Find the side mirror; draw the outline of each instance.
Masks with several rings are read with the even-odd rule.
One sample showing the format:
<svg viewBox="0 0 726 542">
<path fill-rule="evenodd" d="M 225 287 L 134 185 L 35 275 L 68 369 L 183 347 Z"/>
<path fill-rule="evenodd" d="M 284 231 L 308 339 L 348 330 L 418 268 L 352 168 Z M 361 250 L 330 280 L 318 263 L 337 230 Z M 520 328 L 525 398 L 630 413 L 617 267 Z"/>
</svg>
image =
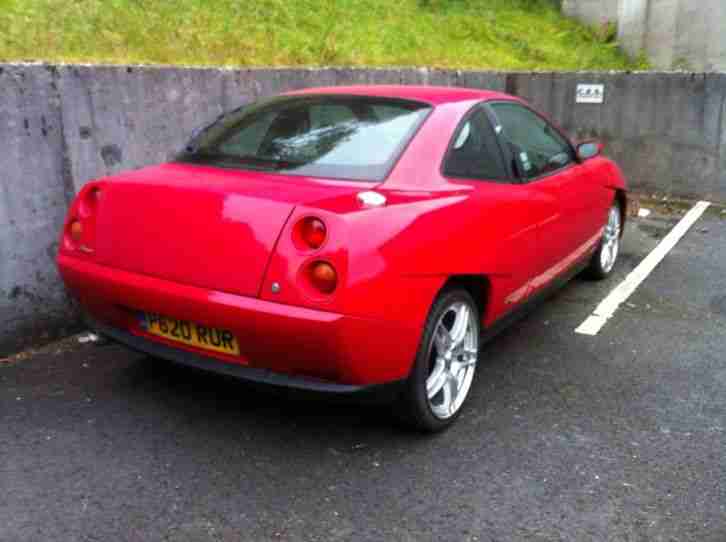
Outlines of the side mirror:
<svg viewBox="0 0 726 542">
<path fill-rule="evenodd" d="M 584 161 L 599 155 L 603 152 L 603 144 L 598 142 L 593 141 L 589 141 L 579 144 L 577 147 L 577 154 L 580 160 Z"/>
</svg>

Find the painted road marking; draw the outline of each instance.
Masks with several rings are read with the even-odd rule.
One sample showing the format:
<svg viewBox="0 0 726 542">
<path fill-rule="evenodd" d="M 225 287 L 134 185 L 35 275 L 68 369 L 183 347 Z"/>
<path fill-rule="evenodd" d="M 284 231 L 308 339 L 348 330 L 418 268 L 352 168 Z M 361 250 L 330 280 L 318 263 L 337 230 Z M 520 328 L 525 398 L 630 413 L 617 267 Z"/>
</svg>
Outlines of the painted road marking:
<svg viewBox="0 0 726 542">
<path fill-rule="evenodd" d="M 680 240 L 700 217 L 711 204 L 706 201 L 699 201 L 681 220 L 655 248 L 597 307 L 594 311 L 575 331 L 576 333 L 595 336 L 613 315 L 621 304 L 626 301 Z"/>
</svg>

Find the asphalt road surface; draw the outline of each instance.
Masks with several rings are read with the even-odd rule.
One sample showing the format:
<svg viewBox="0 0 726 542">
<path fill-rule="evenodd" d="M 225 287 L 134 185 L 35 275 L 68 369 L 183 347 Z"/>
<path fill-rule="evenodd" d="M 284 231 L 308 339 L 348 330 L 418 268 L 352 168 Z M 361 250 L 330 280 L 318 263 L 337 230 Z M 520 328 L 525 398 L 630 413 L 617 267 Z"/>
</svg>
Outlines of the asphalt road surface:
<svg viewBox="0 0 726 542">
<path fill-rule="evenodd" d="M 679 217 L 667 216 L 632 222 L 626 233 L 624 251 L 616 276 L 604 284 L 575 280 L 527 318 L 484 347 L 469 405 L 456 425 L 442 435 L 420 436 L 391 423 L 390 408 L 258 388 L 151 359 L 113 345 L 98 347 L 67 340 L 0 366 L 0 541 L 151 541 L 384 540 L 489 541 L 528 540 L 726 541 L 726 220 L 709 212 L 693 228 L 595 338 L 573 333 L 598 303 L 649 252 Z"/>
</svg>

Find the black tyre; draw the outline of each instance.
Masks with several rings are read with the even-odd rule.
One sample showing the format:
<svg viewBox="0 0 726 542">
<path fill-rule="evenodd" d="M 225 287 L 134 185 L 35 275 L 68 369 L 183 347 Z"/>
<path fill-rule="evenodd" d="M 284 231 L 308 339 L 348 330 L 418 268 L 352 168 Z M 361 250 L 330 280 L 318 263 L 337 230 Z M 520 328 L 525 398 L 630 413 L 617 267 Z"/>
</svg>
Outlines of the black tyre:
<svg viewBox="0 0 726 542">
<path fill-rule="evenodd" d="M 462 289 L 452 289 L 439 294 L 429 313 L 415 361 L 398 406 L 406 422 L 416 428 L 428 432 L 436 432 L 448 427 L 459 415 L 470 390 L 476 369 L 480 329 L 480 318 L 477 306 L 469 293 Z"/>
</svg>

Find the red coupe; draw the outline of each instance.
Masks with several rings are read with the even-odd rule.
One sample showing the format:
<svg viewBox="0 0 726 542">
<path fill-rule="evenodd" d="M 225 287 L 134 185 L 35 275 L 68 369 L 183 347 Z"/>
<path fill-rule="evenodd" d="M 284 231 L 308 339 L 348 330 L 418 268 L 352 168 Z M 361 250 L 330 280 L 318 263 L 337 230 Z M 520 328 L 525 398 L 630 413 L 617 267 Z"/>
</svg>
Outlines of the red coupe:
<svg viewBox="0 0 726 542">
<path fill-rule="evenodd" d="M 224 115 L 198 133 L 173 162 L 89 182 L 77 196 L 63 228 L 58 263 L 64 282 L 106 336 L 153 356 L 254 381 L 331 392 L 353 392 L 393 384 L 399 408 L 416 427 L 431 431 L 443 429 L 458 416 L 470 390 L 477 365 L 479 345 L 553 288 L 582 270 L 599 279 L 608 276 L 615 263 L 626 213 L 626 183 L 617 165 L 602 156 L 598 143 L 573 144 L 559 128 L 520 99 L 505 94 L 471 89 L 397 86 L 364 86 L 312 89 L 263 100 Z"/>
</svg>

